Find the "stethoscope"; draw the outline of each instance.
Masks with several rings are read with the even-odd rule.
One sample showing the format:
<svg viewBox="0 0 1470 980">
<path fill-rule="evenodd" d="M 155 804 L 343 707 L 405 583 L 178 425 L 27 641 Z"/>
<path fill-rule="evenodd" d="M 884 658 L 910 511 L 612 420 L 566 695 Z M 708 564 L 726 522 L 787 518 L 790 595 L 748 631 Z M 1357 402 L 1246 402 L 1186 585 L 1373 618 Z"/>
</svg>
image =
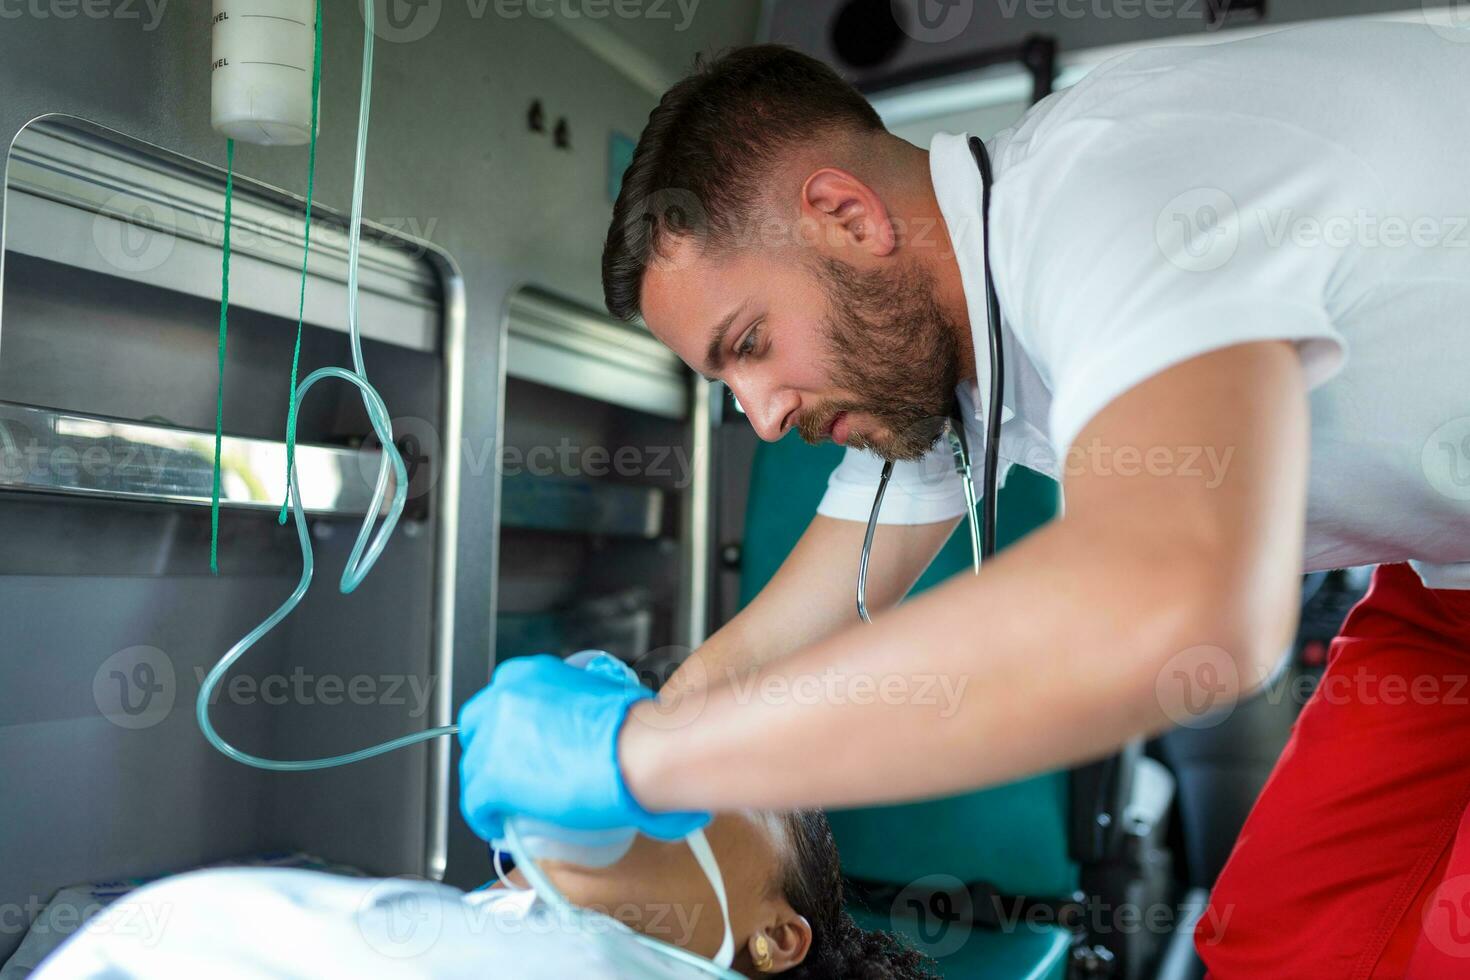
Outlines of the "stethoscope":
<svg viewBox="0 0 1470 980">
<path fill-rule="evenodd" d="M 974 572 L 978 575 L 983 560 L 991 557 L 995 549 L 996 505 L 999 437 L 1001 421 L 1004 373 L 1000 337 L 1000 312 L 989 260 L 989 205 L 993 180 L 988 152 L 979 137 L 970 137 L 969 145 L 982 179 L 982 250 L 990 363 L 990 386 L 983 477 L 983 526 L 977 528 L 975 491 L 972 478 L 971 459 L 962 419 L 957 408 L 949 423 L 948 430 L 957 470 L 963 485 Z M 860 556 L 856 592 L 857 611 L 864 622 L 872 622 L 866 604 L 867 578 L 870 554 L 884 495 L 893 471 L 893 461 L 887 461 L 883 466 L 867 526 Z"/>
</svg>

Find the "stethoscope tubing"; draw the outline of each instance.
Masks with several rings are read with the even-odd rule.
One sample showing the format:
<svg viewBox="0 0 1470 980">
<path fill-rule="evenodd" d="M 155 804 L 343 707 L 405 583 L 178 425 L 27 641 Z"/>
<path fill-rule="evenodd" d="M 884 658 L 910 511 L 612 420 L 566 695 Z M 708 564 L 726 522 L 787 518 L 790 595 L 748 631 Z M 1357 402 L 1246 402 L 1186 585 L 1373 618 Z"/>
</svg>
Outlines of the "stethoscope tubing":
<svg viewBox="0 0 1470 980">
<path fill-rule="evenodd" d="M 990 362 L 990 383 L 982 487 L 983 520 L 977 529 L 976 514 L 977 504 L 971 469 L 971 459 L 963 421 L 957 410 L 949 429 L 956 442 L 956 467 L 961 478 L 966 501 L 966 514 L 971 543 L 974 573 L 978 574 L 984 561 L 993 556 L 996 545 L 997 486 L 999 462 L 998 453 L 1003 401 L 1004 371 L 998 296 L 994 288 L 989 253 L 989 206 L 993 179 L 988 152 L 979 137 L 971 137 L 969 144 L 982 178 L 982 257 L 986 295 L 987 327 Z M 893 460 L 884 463 L 865 532 L 858 569 L 856 596 L 857 611 L 862 622 L 872 623 L 866 601 L 870 555 L 883 500 L 894 469 Z"/>
</svg>

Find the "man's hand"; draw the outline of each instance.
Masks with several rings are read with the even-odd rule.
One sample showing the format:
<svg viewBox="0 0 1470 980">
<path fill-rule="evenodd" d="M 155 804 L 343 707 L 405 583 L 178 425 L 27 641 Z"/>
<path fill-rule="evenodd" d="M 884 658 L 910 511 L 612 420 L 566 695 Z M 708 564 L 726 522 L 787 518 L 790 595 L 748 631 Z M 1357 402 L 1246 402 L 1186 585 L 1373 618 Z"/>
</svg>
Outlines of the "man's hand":
<svg viewBox="0 0 1470 980">
<path fill-rule="evenodd" d="M 461 810 L 468 824 L 481 837 L 489 841 L 503 836 L 505 818 L 523 814 L 567 829 L 603 829 L 633 827 L 654 837 L 677 840 L 709 821 L 708 813 L 649 813 L 630 795 L 618 766 L 617 734 L 631 705 L 653 696 L 651 690 L 593 664 L 584 670 L 549 655 L 510 659 L 498 667 L 489 685 L 466 704 L 460 713 L 461 765 Z"/>
</svg>

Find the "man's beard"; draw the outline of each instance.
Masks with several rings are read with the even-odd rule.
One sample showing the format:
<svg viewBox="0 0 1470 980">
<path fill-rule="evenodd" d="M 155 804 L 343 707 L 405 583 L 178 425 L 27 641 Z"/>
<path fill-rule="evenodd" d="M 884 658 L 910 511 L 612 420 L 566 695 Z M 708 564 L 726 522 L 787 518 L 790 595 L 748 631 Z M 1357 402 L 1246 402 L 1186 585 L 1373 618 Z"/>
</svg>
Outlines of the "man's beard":
<svg viewBox="0 0 1470 980">
<path fill-rule="evenodd" d="M 850 394 L 844 401 L 824 404 L 800 417 L 798 426 L 802 439 L 815 445 L 827 437 L 826 427 L 838 411 L 871 417 L 879 431 L 849 434 L 847 445 L 872 451 L 888 460 L 918 460 L 934 446 L 954 409 L 961 353 L 957 324 L 939 307 L 933 275 L 917 264 L 890 271 L 863 272 L 836 260 L 824 259 L 818 272 L 829 299 L 829 313 L 823 324 L 830 349 L 829 362 L 834 386 Z"/>
</svg>

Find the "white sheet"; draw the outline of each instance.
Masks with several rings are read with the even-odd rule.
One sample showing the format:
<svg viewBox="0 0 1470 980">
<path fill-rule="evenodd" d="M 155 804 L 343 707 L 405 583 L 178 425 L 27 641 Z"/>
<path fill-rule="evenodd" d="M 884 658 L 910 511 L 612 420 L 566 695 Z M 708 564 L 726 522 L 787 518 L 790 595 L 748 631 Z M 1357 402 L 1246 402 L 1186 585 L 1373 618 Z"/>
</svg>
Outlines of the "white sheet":
<svg viewBox="0 0 1470 980">
<path fill-rule="evenodd" d="M 157 882 L 116 901 L 41 965 L 32 980 L 199 978 L 218 980 L 343 977 L 408 978 L 547 978 L 644 978 L 674 980 L 704 975 L 642 946 L 627 928 L 608 916 L 584 911 L 571 918 L 552 911 L 528 893 L 494 890 L 466 893 L 445 885 L 414 879 L 352 879 L 316 872 L 278 869 L 223 869 L 193 872 Z"/>
</svg>

